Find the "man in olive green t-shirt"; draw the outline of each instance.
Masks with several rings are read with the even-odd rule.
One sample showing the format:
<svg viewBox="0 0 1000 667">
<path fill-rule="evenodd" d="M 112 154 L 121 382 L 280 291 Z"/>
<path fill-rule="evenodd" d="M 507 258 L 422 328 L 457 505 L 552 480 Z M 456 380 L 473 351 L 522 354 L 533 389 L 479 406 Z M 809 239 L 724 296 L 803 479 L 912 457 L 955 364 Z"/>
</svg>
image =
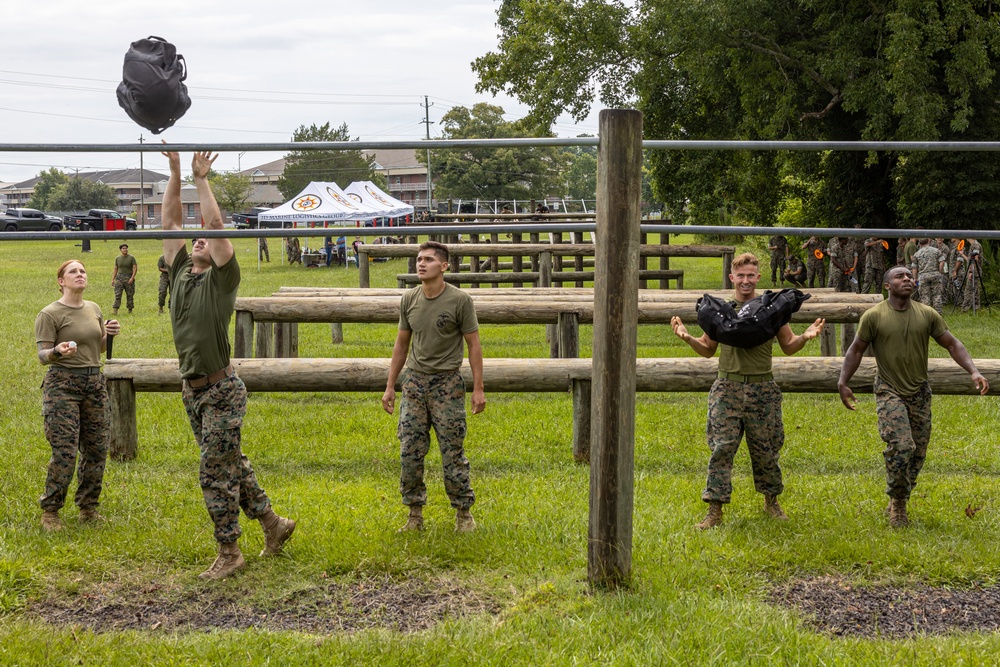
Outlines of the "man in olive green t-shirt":
<svg viewBox="0 0 1000 667">
<path fill-rule="evenodd" d="M 987 393 L 990 384 L 979 372 L 964 345 L 949 332 L 942 316 L 932 308 L 911 299 L 915 286 L 910 269 L 897 265 L 886 272 L 883 280 L 889 298 L 863 314 L 854 341 L 846 353 L 837 388 L 843 403 L 850 410 L 856 410 L 856 399 L 848 383 L 859 367 L 862 357 L 869 346 L 873 346 L 878 371 L 874 385 L 879 433 L 886 446 L 883 453 L 886 467 L 890 526 L 899 527 L 908 524 L 907 503 L 925 459 L 931 431 L 931 393 L 927 378 L 928 340 L 934 338 L 969 375 L 981 394 Z"/>
<path fill-rule="evenodd" d="M 246 410 L 247 389 L 230 364 L 229 324 L 234 310 L 240 278 L 240 270 L 231 242 L 226 237 L 195 238 L 190 255 L 183 239 L 163 239 L 164 260 L 169 268 L 171 290 L 170 316 L 183 385 L 182 399 L 200 450 L 199 480 L 218 546 L 218 556 L 210 568 L 198 576 L 204 579 L 221 579 L 243 567 L 245 563 L 237 541 L 240 535 L 239 514 L 241 508 L 248 517 L 262 523 L 266 541 L 261 556 L 277 554 L 295 529 L 295 522 L 274 514 L 268 496 L 257 482 L 253 468 L 241 449 L 241 429 Z M 223 230 L 222 216 L 208 180 L 210 168 L 217 157 L 205 151 L 194 154 L 192 169 L 206 230 Z M 180 159 L 176 152 L 163 153 L 169 160 L 171 174 L 163 199 L 163 230 L 182 230 Z"/>
<path fill-rule="evenodd" d="M 119 247 L 121 254 L 115 260 L 112 283 L 115 297 L 113 305 L 113 313 L 117 315 L 121 302 L 122 292 L 125 292 L 128 312 L 132 313 L 134 307 L 135 277 L 137 273 L 137 262 L 134 256 L 129 254 L 127 244 L 123 243 Z"/>
<path fill-rule="evenodd" d="M 476 529 L 470 509 L 476 499 L 470 482 L 470 466 L 464 452 L 466 421 L 464 402 L 465 384 L 460 369 L 463 359 L 463 341 L 468 347 L 473 383 L 471 406 L 474 415 L 485 410 L 482 354 L 478 331 L 478 323 L 471 297 L 443 280 L 448 266 L 448 248 L 440 243 L 426 241 L 418 250 L 417 272 L 422 284 L 406 293 L 401 299 L 399 329 L 393 350 L 386 388 L 382 400 L 383 409 L 391 415 L 394 409 L 396 380 L 400 378 L 402 396 L 398 434 L 401 445 L 401 475 L 400 488 L 404 505 L 409 506 L 409 519 L 401 530 L 420 530 L 423 526 L 422 508 L 426 503 L 426 488 L 423 481 L 424 459 L 429 449 L 431 425 L 437 434 L 444 470 L 445 489 L 456 514 L 455 531 L 466 532 Z"/>
<path fill-rule="evenodd" d="M 706 487 L 701 497 L 709 506 L 708 514 L 696 527 L 706 529 L 719 525 L 722 520 L 722 505 L 730 502 L 733 461 L 745 431 L 753 471 L 755 489 L 765 496 L 765 512 L 779 521 L 788 519 L 777 500 L 783 489 L 782 475 L 778 461 L 784 438 L 780 388 L 773 380 L 771 369 L 773 339 L 755 347 L 746 349 L 718 343 L 705 333 L 698 339 L 691 336 L 678 316 L 670 319 L 674 333 L 700 355 L 707 358 L 713 357 L 717 348 L 721 347 L 718 377 L 710 389 L 707 428 L 708 444 L 711 452 Z M 760 278 L 758 259 L 752 253 L 744 253 L 733 260 L 730 278 L 735 288 L 734 299 L 740 305 L 756 297 L 756 286 Z M 795 335 L 786 323 L 775 336 L 783 352 L 788 355 L 794 354 L 802 349 L 807 341 L 819 335 L 826 322 L 820 317 L 800 335 Z"/>
</svg>

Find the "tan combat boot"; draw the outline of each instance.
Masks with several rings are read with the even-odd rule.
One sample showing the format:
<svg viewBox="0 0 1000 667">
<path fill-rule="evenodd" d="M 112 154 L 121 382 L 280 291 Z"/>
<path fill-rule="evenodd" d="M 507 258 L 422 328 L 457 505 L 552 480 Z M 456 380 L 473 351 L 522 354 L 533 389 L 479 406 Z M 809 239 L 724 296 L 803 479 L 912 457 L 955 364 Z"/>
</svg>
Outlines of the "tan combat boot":
<svg viewBox="0 0 1000 667">
<path fill-rule="evenodd" d="M 889 522 L 891 527 L 896 528 L 904 527 L 908 525 L 907 504 L 907 500 L 893 498 L 890 502 L 890 507 Z"/>
<path fill-rule="evenodd" d="M 58 511 L 44 511 L 41 517 L 41 524 L 44 530 L 48 532 L 56 532 L 62 530 L 65 526 L 58 514 Z"/>
<path fill-rule="evenodd" d="M 80 508 L 79 519 L 81 523 L 104 523 L 107 521 L 105 517 L 98 512 L 96 508 Z"/>
<path fill-rule="evenodd" d="M 118 313 L 118 308 L 113 308 L 113 315 L 117 315 Z"/>
<path fill-rule="evenodd" d="M 261 557 L 275 555 L 280 553 L 283 545 L 290 537 L 294 531 L 296 524 L 294 520 L 281 517 L 275 513 L 269 508 L 264 516 L 259 519 L 265 535 L 265 547 L 260 554 Z"/>
<path fill-rule="evenodd" d="M 164 313 L 164 309 L 163 307 L 159 307 L 158 311 L 159 312 L 157 313 L 162 315 Z"/>
<path fill-rule="evenodd" d="M 245 566 L 245 561 L 239 547 L 238 542 L 226 543 L 227 544 L 219 543 L 218 556 L 209 569 L 199 575 L 199 579 L 210 579 L 215 580 L 224 578 L 237 571 Z"/>
<path fill-rule="evenodd" d="M 703 530 L 715 527 L 721 524 L 723 512 L 722 511 L 722 503 L 719 501 L 710 501 L 707 515 L 700 523 L 696 524 L 696 528 Z"/>
<path fill-rule="evenodd" d="M 783 510 L 778 502 L 777 496 L 773 495 L 765 495 L 765 501 L 764 508 L 766 513 L 773 518 L 777 520 L 784 521 L 788 520 L 788 517 Z"/>
<path fill-rule="evenodd" d="M 456 513 L 455 526 L 455 531 L 463 533 L 468 532 L 473 532 L 476 528 L 476 523 L 469 509 L 458 509 Z"/>
<path fill-rule="evenodd" d="M 409 514 L 407 522 L 397 532 L 419 531 L 423 529 L 423 525 L 422 506 L 410 505 Z"/>
</svg>

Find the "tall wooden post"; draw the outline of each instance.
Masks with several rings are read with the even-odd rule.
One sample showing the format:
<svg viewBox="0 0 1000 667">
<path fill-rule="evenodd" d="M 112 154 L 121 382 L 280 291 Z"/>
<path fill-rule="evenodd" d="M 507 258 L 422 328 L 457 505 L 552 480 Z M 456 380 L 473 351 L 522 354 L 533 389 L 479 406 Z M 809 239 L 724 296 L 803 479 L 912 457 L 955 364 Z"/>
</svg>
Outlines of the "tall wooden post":
<svg viewBox="0 0 1000 667">
<path fill-rule="evenodd" d="M 600 113 L 596 218 L 599 242 L 595 250 L 595 298 L 594 302 L 590 489 L 588 551 L 588 582 L 594 587 L 615 588 L 629 584 L 631 572 L 634 466 L 634 452 L 639 242 L 641 211 L 642 114 L 635 110 L 605 110 Z"/>
</svg>

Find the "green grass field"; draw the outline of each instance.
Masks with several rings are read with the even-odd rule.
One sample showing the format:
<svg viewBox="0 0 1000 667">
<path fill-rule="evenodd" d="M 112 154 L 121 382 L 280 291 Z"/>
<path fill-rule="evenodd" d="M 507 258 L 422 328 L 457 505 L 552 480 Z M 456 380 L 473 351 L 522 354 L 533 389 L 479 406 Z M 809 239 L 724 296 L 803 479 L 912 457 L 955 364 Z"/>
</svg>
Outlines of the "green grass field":
<svg viewBox="0 0 1000 667">
<path fill-rule="evenodd" d="M 72 505 L 62 512 L 69 528 L 53 536 L 41 532 L 38 503 L 50 450 L 43 436 L 39 388 L 44 370 L 36 361 L 32 322 L 40 308 L 58 297 L 54 275 L 61 260 L 81 256 L 71 242 L 0 243 L 4 386 L 0 430 L 0 665 L 197 665 L 444 664 L 453 665 L 994 664 L 998 635 L 974 631 L 906 638 L 839 638 L 816 629 L 805 614 L 772 602 L 773 591 L 801 579 L 827 577 L 845 587 L 929 585 L 957 589 L 993 586 L 1000 570 L 996 399 L 937 396 L 931 451 L 911 506 L 911 528 L 894 532 L 887 528 L 882 460 L 872 397 L 863 395 L 856 413 L 846 411 L 835 395 L 785 396 L 784 503 L 790 522 L 768 521 L 753 487 L 745 447 L 738 456 L 733 498 L 722 527 L 703 533 L 692 528 L 706 510 L 700 499 L 707 459 L 704 394 L 639 395 L 637 402 L 633 582 L 629 591 L 590 592 L 586 582 L 588 468 L 572 462 L 569 395 L 489 395 L 486 413 L 469 419 L 468 454 L 472 462 L 477 532 L 455 535 L 436 451 L 428 457 L 427 531 L 399 535 L 406 513 L 398 497 L 396 419 L 383 413 L 376 394 L 254 394 L 244 427 L 244 448 L 278 511 L 300 522 L 283 558 L 261 560 L 261 528 L 245 519 L 242 543 L 249 566 L 231 579 L 209 584 L 196 577 L 214 558 L 214 540 L 197 481 L 198 453 L 178 395 L 141 394 L 138 398 L 139 457 L 128 464 L 108 462 L 102 509 L 111 523 L 98 527 L 79 525 Z M 123 316 L 115 357 L 172 357 L 169 317 L 156 314 L 156 241 L 130 242 L 139 263 L 135 314 Z M 252 242 L 239 242 L 236 249 L 243 269 L 242 296 L 264 296 L 285 285 L 357 286 L 356 270 L 291 268 L 273 259 L 258 272 Z M 330 345 L 328 325 L 300 325 L 300 357 L 389 357 L 396 328 L 383 325 L 344 325 L 344 344 Z M 490 327 L 481 332 L 486 357 L 544 357 L 548 349 L 542 327 Z M 996 357 L 997 314 L 946 315 L 952 329 L 977 358 Z M 96 242 L 85 259 L 90 277 L 87 297 L 111 315 L 111 269 L 118 242 Z M 645 357 L 694 355 L 664 327 L 640 327 L 638 352 Z M 674 260 L 689 288 L 719 288 L 719 260 Z M 406 261 L 373 264 L 373 285 L 391 287 Z M 581 333 L 581 355 L 590 355 L 587 327 Z M 820 354 L 815 340 L 801 354 Z M 970 520 L 965 507 L 983 508 Z"/>
</svg>

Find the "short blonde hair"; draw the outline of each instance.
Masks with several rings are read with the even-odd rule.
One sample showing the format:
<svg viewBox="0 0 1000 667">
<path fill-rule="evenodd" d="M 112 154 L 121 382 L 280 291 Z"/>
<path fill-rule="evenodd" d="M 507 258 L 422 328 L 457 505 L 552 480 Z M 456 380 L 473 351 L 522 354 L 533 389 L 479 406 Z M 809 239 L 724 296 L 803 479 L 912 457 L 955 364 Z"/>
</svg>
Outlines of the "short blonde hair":
<svg viewBox="0 0 1000 667">
<path fill-rule="evenodd" d="M 749 252 L 745 252 L 733 259 L 731 263 L 731 270 L 734 271 L 745 266 L 750 265 L 759 270 L 759 260 L 755 255 Z"/>
</svg>

